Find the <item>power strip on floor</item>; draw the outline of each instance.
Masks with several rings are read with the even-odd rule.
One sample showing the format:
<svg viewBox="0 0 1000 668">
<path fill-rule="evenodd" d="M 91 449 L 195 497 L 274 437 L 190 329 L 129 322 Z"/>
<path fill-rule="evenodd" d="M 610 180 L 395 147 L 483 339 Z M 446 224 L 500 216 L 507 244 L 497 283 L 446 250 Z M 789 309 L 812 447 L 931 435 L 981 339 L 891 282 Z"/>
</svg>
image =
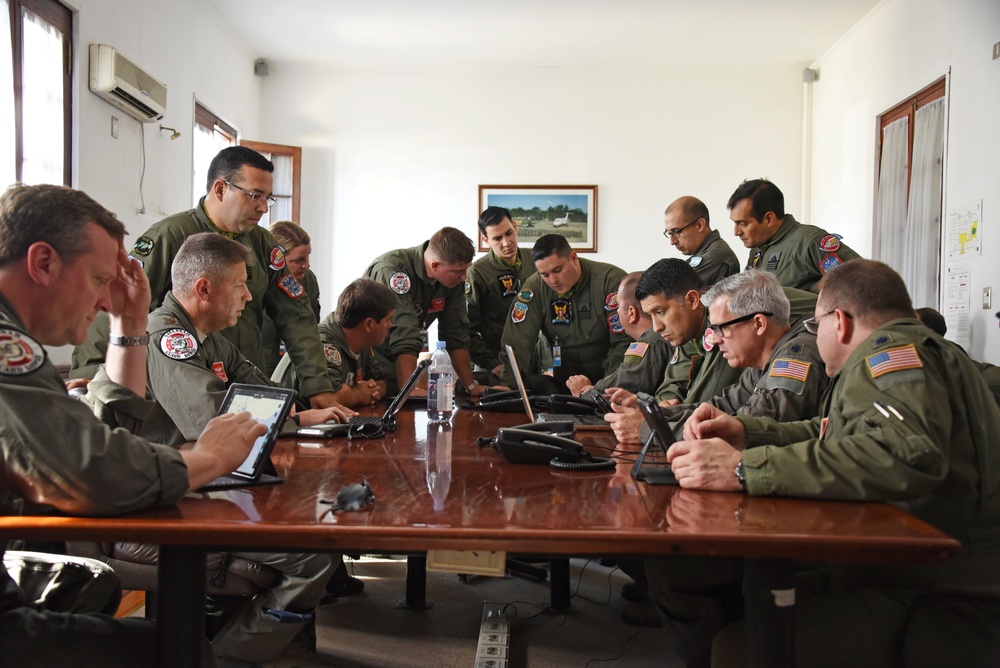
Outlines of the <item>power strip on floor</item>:
<svg viewBox="0 0 1000 668">
<path fill-rule="evenodd" d="M 507 668 L 510 633 L 510 618 L 504 610 L 505 604 L 501 603 L 485 602 L 484 607 L 481 629 L 474 668 Z"/>
</svg>

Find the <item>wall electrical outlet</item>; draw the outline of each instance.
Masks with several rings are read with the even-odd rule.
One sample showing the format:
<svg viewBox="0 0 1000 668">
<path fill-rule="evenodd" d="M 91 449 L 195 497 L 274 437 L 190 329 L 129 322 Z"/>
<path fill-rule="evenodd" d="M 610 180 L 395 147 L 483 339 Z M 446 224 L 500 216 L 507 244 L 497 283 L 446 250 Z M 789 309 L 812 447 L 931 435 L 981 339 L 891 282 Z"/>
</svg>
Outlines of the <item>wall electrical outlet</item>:
<svg viewBox="0 0 1000 668">
<path fill-rule="evenodd" d="M 117 117 L 113 116 L 111 118 L 111 137 L 118 139 L 119 120 Z"/>
<path fill-rule="evenodd" d="M 991 287 L 987 287 L 983 289 L 982 298 L 982 307 L 985 311 L 991 308 Z"/>
</svg>

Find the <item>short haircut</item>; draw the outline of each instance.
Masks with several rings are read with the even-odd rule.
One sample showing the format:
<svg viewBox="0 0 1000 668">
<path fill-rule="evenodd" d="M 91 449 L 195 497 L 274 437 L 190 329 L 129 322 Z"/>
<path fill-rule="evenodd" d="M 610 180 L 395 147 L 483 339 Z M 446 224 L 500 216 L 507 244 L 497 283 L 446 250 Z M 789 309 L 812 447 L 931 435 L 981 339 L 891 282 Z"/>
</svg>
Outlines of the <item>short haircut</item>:
<svg viewBox="0 0 1000 668">
<path fill-rule="evenodd" d="M 913 318 L 915 314 L 910 296 L 900 275 L 886 264 L 874 260 L 858 259 L 847 262 L 824 276 L 819 283 L 819 300 L 825 309 L 841 308 L 867 327 L 877 327 L 890 320 L 898 318 Z"/>
<path fill-rule="evenodd" d="M 189 295 L 198 279 L 203 277 L 212 282 L 220 281 L 237 264 L 249 264 L 251 260 L 251 253 L 249 249 L 238 242 L 218 233 L 204 232 L 189 236 L 183 243 L 174 257 L 171 268 L 172 291 L 181 296 Z"/>
<path fill-rule="evenodd" d="M 389 288 L 383 284 L 368 278 L 359 278 L 349 284 L 339 296 L 334 316 L 335 321 L 342 327 L 348 329 L 356 327 L 364 322 L 368 317 L 378 322 L 383 319 L 396 308 L 398 301 L 396 294 Z"/>
<path fill-rule="evenodd" d="M 700 299 L 707 308 L 719 297 L 729 297 L 727 308 L 733 316 L 739 317 L 757 313 L 771 313 L 770 321 L 781 328 L 789 325 L 790 303 L 775 275 L 755 269 L 747 269 L 742 272 L 728 276 L 711 287 Z"/>
<path fill-rule="evenodd" d="M 539 237 L 533 246 L 531 256 L 533 263 L 554 255 L 565 258 L 571 254 L 572 250 L 566 238 L 558 234 L 548 234 Z"/>
<path fill-rule="evenodd" d="M 513 225 L 514 221 L 509 210 L 503 207 L 495 206 L 491 206 L 483 211 L 478 221 L 478 228 L 483 236 L 488 236 L 486 229 L 488 227 L 500 224 L 505 218 L 510 220 Z"/>
<path fill-rule="evenodd" d="M 710 224 L 710 214 L 708 208 L 700 199 L 688 196 L 671 203 L 663 213 L 668 214 L 672 211 L 677 209 L 681 209 L 683 221 L 687 224 L 691 224 L 701 218 L 705 218 L 706 224 Z"/>
<path fill-rule="evenodd" d="M 680 300 L 689 292 L 693 290 L 702 293 L 707 289 L 704 281 L 686 261 L 675 258 L 660 259 L 648 268 L 643 274 L 636 286 L 636 298 L 640 301 L 650 296 L 658 295 L 666 299 Z"/>
<path fill-rule="evenodd" d="M 943 337 L 947 334 L 947 326 L 946 321 L 943 315 L 935 309 L 928 307 L 916 308 L 916 314 L 919 320 L 929 329 Z"/>
<path fill-rule="evenodd" d="M 278 221 L 271 224 L 268 229 L 285 251 L 289 251 L 300 245 L 310 244 L 311 240 L 309 234 L 299 225 L 291 221 Z"/>
<path fill-rule="evenodd" d="M 475 248 L 471 239 L 464 233 L 454 227 L 444 227 L 434 234 L 429 241 L 428 248 L 437 260 L 446 264 L 464 264 L 471 263 L 475 253 Z"/>
<path fill-rule="evenodd" d="M 13 185 L 0 196 L 0 268 L 12 264 L 26 257 L 28 248 L 34 243 L 43 242 L 54 248 L 63 261 L 68 263 L 90 250 L 87 238 L 87 224 L 92 221 L 116 239 L 123 239 L 126 232 L 125 226 L 117 217 L 82 191 L 55 185 Z"/>
<path fill-rule="evenodd" d="M 739 185 L 727 203 L 727 208 L 731 210 L 737 206 L 739 202 L 745 199 L 749 199 L 751 203 L 750 215 L 760 222 L 769 211 L 774 213 L 776 217 L 783 218 L 785 214 L 783 193 L 774 184 L 765 179 L 746 180 Z"/>
<path fill-rule="evenodd" d="M 271 161 L 255 150 L 242 146 L 231 146 L 220 151 L 213 159 L 209 166 L 206 186 L 206 192 L 210 189 L 213 183 L 217 180 L 233 182 L 239 177 L 243 167 L 247 166 L 265 171 L 273 174 L 274 166 Z"/>
<path fill-rule="evenodd" d="M 617 298 L 618 302 L 626 307 L 632 306 L 641 311 L 638 300 L 635 293 L 637 285 L 644 272 L 638 271 L 627 274 L 620 283 Z"/>
</svg>

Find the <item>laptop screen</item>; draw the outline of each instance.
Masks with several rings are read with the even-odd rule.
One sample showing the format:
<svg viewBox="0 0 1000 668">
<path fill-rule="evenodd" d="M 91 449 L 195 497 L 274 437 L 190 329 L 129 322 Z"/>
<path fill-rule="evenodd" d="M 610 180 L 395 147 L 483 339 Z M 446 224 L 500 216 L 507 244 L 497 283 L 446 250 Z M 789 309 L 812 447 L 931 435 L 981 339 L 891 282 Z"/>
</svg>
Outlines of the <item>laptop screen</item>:
<svg viewBox="0 0 1000 668">
<path fill-rule="evenodd" d="M 529 398 L 521 375 L 519 371 L 515 354 L 510 344 L 505 346 L 509 362 L 525 411 L 531 422 L 535 422 L 535 417 L 532 409 L 531 402 Z"/>
<path fill-rule="evenodd" d="M 402 407 L 413 390 L 418 380 L 424 371 L 431 363 L 431 359 L 423 359 L 418 362 L 416 367 L 402 387 L 390 403 L 382 417 L 383 420 L 388 420 L 394 416 Z"/>
<path fill-rule="evenodd" d="M 239 384 L 232 384 L 229 389 L 220 409 L 218 415 L 231 413 L 250 412 L 254 419 L 266 426 L 268 431 L 256 440 L 244 462 L 234 471 L 232 475 L 253 479 L 259 476 L 260 468 L 269 455 L 294 400 L 295 391 L 284 388 Z"/>
</svg>

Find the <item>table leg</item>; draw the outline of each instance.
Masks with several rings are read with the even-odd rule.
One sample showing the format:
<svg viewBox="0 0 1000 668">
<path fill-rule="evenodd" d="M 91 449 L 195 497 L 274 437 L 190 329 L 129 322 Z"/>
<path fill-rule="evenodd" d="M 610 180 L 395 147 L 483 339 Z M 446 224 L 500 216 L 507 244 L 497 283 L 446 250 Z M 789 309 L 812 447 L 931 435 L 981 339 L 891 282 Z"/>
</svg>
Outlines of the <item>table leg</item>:
<svg viewBox="0 0 1000 668">
<path fill-rule="evenodd" d="M 794 562 L 786 560 L 746 559 L 744 569 L 745 621 L 747 665 L 751 668 L 791 668 L 794 664 L 794 637 L 793 620 L 795 596 L 794 583 Z"/>
<path fill-rule="evenodd" d="M 159 549 L 158 572 L 157 641 L 158 665 L 162 668 L 200 668 L 203 645 L 205 641 L 206 561 L 206 549 L 201 547 L 170 545 L 161 545 Z"/>
<path fill-rule="evenodd" d="M 569 558 L 558 557 L 550 560 L 550 604 L 552 609 L 558 612 L 565 612 L 569 610 L 570 606 L 570 567 Z"/>
<path fill-rule="evenodd" d="M 420 555 L 408 555 L 407 560 L 407 567 L 405 591 L 405 602 L 404 607 L 410 609 L 425 609 L 429 607 L 426 601 L 426 568 L 427 558 L 425 553 Z"/>
</svg>

